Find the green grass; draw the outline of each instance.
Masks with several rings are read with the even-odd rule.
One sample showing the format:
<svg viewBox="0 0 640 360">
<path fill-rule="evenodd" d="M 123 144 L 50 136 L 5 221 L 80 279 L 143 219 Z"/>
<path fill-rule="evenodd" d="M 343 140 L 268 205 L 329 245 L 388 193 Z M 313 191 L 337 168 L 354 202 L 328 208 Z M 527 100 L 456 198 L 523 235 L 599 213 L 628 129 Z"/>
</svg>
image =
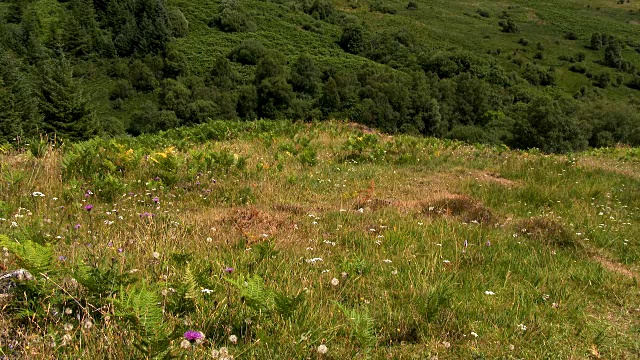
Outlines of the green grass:
<svg viewBox="0 0 640 360">
<path fill-rule="evenodd" d="M 112 358 L 147 358 L 157 349 L 177 358 L 211 358 L 211 350 L 226 347 L 235 358 L 465 358 L 637 358 L 640 354 L 638 270 L 640 266 L 640 196 L 634 191 L 640 184 L 638 149 L 620 148 L 557 156 L 425 138 L 372 134 L 363 149 L 352 146 L 366 137 L 354 126 L 336 122 L 313 124 L 216 122 L 135 139 L 101 140 L 49 150 L 43 158 L 13 151 L 0 155 L 0 233 L 7 235 L 2 265 L 10 270 L 26 266 L 38 280 L 19 284 L 15 296 L 2 299 L 0 353 L 11 358 L 102 358 L 107 350 Z M 181 348 L 182 335 L 188 328 L 205 333 L 206 341 Z M 475 223 L 474 215 L 490 213 L 492 222 Z M 324 356 L 316 351 L 322 343 L 329 349 Z M 54 257 L 49 257 L 43 245 L 50 244 Z M 236 334 L 237 345 L 228 339 Z M 82 207 L 93 204 L 90 213 Z"/>
</svg>

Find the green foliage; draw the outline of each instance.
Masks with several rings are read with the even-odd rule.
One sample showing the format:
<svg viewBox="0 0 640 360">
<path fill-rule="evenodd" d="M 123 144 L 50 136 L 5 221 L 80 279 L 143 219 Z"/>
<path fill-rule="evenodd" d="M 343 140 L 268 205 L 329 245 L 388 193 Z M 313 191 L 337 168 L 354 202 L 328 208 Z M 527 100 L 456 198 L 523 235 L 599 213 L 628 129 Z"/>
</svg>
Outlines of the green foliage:
<svg viewBox="0 0 640 360">
<path fill-rule="evenodd" d="M 339 303 L 335 303 L 347 319 L 351 333 L 351 337 L 357 341 L 362 348 L 368 350 L 375 346 L 377 342 L 374 326 L 374 321 L 366 309 L 360 309 L 352 308 L 350 309 Z"/>
<path fill-rule="evenodd" d="M 146 285 L 142 284 L 134 288 L 120 291 L 120 297 L 113 300 L 116 310 L 115 316 L 129 324 L 131 333 L 134 337 L 134 345 L 141 355 L 147 358 L 164 358 L 168 352 L 172 335 L 169 326 L 164 322 L 162 309 L 159 305 L 159 298 L 155 293 L 148 289 Z"/>
<path fill-rule="evenodd" d="M 241 10 L 237 0 L 223 0 L 218 8 L 218 14 L 210 21 L 209 26 L 216 27 L 222 31 L 227 32 L 249 32 L 257 30 L 254 22 L 250 20 L 248 16 Z"/>
<path fill-rule="evenodd" d="M 354 54 L 358 54 L 362 53 L 367 50 L 367 36 L 366 31 L 362 25 L 358 24 L 348 24 L 343 28 L 341 36 L 338 43 L 343 50 L 349 53 Z"/>
<path fill-rule="evenodd" d="M 234 48 L 230 53 L 228 57 L 231 61 L 240 63 L 244 65 L 256 65 L 261 57 L 266 53 L 266 50 L 262 43 L 256 40 L 252 39 L 248 39 L 243 42 Z"/>
<path fill-rule="evenodd" d="M 8 237 L 4 236 L 0 236 L 0 246 L 6 248 L 14 255 L 19 266 L 27 270 L 31 273 L 37 275 L 42 273 L 49 274 L 55 272 L 55 269 L 53 261 L 53 247 L 49 244 L 39 244 L 30 240 L 23 240 L 22 242 L 10 241 Z"/>
<path fill-rule="evenodd" d="M 501 27 L 501 31 L 507 33 L 518 33 L 519 31 L 519 27 L 511 17 L 506 17 L 508 18 L 504 19 L 499 22 L 499 26 Z"/>
<path fill-rule="evenodd" d="M 87 139 L 95 135 L 97 131 L 93 112 L 87 99 L 73 78 L 71 64 L 63 57 L 62 59 L 49 61 L 42 64 L 40 70 L 40 86 L 39 107 L 43 117 L 42 130 L 58 137 L 74 141 Z"/>
</svg>

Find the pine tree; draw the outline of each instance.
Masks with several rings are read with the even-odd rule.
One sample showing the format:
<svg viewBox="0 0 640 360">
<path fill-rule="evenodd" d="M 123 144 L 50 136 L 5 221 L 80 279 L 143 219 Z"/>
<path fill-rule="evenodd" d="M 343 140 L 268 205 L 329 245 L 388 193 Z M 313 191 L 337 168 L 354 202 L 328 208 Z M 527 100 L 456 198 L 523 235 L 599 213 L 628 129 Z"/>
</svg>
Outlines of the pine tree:
<svg viewBox="0 0 640 360">
<path fill-rule="evenodd" d="M 43 116 L 43 130 L 47 133 L 54 133 L 66 140 L 80 140 L 90 138 L 96 134 L 95 123 L 93 114 L 86 99 L 72 77 L 72 68 L 68 61 L 63 57 L 58 60 L 52 60 L 39 64 L 40 69 L 40 110 Z"/>
</svg>

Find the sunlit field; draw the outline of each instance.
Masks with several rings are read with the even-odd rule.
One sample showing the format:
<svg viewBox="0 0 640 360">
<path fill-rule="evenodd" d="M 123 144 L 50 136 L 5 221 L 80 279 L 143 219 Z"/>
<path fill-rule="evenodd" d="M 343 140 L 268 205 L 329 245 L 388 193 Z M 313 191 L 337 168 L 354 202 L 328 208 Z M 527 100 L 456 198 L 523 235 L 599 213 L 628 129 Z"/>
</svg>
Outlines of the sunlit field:
<svg viewBox="0 0 640 360">
<path fill-rule="evenodd" d="M 632 148 L 614 148 L 564 155 L 551 155 L 427 138 L 383 135 L 359 125 L 334 122 L 316 124 L 265 122 L 218 122 L 147 136 L 70 144 L 32 143 L 25 149 L 3 146 L 0 157 L 0 237 L 2 243 L 0 293 L 0 359 L 129 359 L 133 358 L 236 359 L 635 359 L 640 357 L 640 235 L 640 150 Z"/>
</svg>

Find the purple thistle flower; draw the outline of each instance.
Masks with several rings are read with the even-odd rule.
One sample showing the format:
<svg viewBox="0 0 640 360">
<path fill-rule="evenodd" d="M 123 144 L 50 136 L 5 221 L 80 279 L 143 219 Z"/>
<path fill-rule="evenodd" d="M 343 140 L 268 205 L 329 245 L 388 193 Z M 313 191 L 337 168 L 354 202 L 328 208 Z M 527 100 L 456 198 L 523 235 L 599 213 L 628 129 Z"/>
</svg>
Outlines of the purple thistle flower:
<svg viewBox="0 0 640 360">
<path fill-rule="evenodd" d="M 75 225 L 74 226 L 75 231 L 76 230 L 80 228 L 81 226 L 81 224 L 77 224 Z"/>
<path fill-rule="evenodd" d="M 59 261 L 64 262 L 66 259 L 66 257 L 61 255 L 61 256 L 58 257 L 58 259 Z"/>
<path fill-rule="evenodd" d="M 225 272 L 229 274 L 233 273 L 234 269 L 235 268 L 229 267 L 228 267 L 224 269 Z"/>
<path fill-rule="evenodd" d="M 144 212 L 138 215 L 142 218 L 152 217 L 156 215 L 153 214 L 151 213 L 144 211 L 146 212 Z"/>
<path fill-rule="evenodd" d="M 108 242 L 107 246 L 110 247 L 114 246 L 113 245 L 113 242 L 109 241 L 111 242 Z"/>
<path fill-rule="evenodd" d="M 91 204 L 86 204 L 84 207 L 84 209 L 88 212 L 89 212 L 93 209 L 93 205 Z"/>
<path fill-rule="evenodd" d="M 204 338 L 204 336 L 201 332 L 192 330 L 189 330 L 184 333 L 184 338 L 189 341 L 192 342 L 199 340 Z"/>
<path fill-rule="evenodd" d="M 117 249 L 117 252 L 120 253 L 124 252 L 124 249 L 121 247 Z"/>
<path fill-rule="evenodd" d="M 154 179 L 154 181 L 160 181 L 160 177 L 156 176 Z"/>
<path fill-rule="evenodd" d="M 160 201 L 158 197 L 154 197 L 152 200 L 153 202 L 157 203 L 161 202 Z"/>
</svg>

